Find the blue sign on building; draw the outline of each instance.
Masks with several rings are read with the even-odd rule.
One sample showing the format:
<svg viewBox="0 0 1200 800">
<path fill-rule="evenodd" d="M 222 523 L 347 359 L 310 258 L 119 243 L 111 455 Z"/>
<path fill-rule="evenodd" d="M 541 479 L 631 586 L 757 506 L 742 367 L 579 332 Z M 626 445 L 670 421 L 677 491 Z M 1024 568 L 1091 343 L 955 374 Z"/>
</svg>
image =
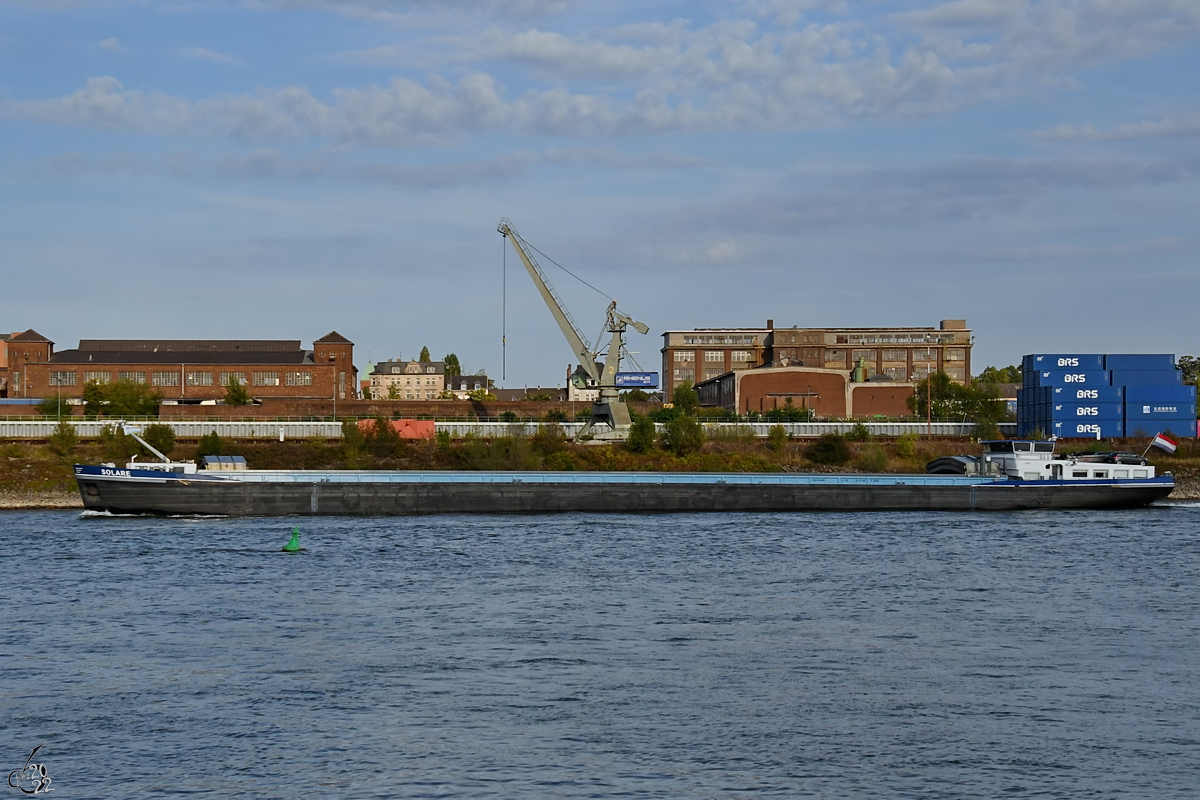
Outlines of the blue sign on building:
<svg viewBox="0 0 1200 800">
<path fill-rule="evenodd" d="M 615 386 L 620 387 L 657 388 L 658 384 L 658 373 L 652 372 L 626 372 L 624 373 L 617 373 L 615 377 Z"/>
</svg>

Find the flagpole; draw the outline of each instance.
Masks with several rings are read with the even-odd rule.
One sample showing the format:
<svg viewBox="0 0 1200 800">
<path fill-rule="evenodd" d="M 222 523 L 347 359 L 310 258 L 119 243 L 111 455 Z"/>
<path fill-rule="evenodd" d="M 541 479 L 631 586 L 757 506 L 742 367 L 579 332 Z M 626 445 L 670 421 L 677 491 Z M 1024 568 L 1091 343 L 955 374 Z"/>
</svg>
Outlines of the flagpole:
<svg viewBox="0 0 1200 800">
<path fill-rule="evenodd" d="M 1145 458 L 1148 451 L 1153 445 L 1155 439 L 1156 438 L 1152 437 L 1150 444 L 1148 444 L 1147 448 L 1144 450 L 1142 458 Z"/>
</svg>

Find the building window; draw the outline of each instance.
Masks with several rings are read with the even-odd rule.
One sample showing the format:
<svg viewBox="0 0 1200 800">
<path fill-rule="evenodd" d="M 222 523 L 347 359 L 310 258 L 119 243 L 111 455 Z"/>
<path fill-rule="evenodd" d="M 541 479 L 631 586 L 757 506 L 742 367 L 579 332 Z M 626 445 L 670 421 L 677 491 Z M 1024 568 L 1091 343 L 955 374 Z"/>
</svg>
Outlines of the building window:
<svg viewBox="0 0 1200 800">
<path fill-rule="evenodd" d="M 432 366 L 430 366 L 426 368 L 426 373 L 429 374 L 435 374 L 436 370 L 436 368 Z"/>
<path fill-rule="evenodd" d="M 935 370 L 934 366 L 929 364 L 914 364 L 912 374 L 913 380 L 923 380 L 934 372 Z"/>
<path fill-rule="evenodd" d="M 877 351 L 873 349 L 854 349 L 851 355 L 856 363 L 861 359 L 871 362 L 875 361 Z"/>
<path fill-rule="evenodd" d="M 311 372 L 288 372 L 286 375 L 286 384 L 290 386 L 311 386 L 313 382 L 313 377 Z M 374 384 L 379 379 L 372 379 Z"/>
<path fill-rule="evenodd" d="M 247 385 L 246 373 L 242 372 L 220 372 L 220 385 L 225 386 L 229 385 L 231 381 L 235 381 L 239 384 L 243 386 Z"/>
<path fill-rule="evenodd" d="M 882 353 L 883 360 L 886 362 L 907 362 L 907 351 L 903 349 L 884 349 Z"/>
<path fill-rule="evenodd" d="M 889 377 L 892 381 L 903 382 L 907 380 L 907 372 L 906 367 L 900 366 L 898 367 L 894 366 L 892 367 L 885 367 L 882 372 Z"/>
<path fill-rule="evenodd" d="M 819 348 L 804 348 L 799 351 L 800 357 L 807 362 L 811 361 L 815 363 L 820 360 L 821 352 Z"/>
<path fill-rule="evenodd" d="M 844 349 L 831 348 L 826 350 L 824 360 L 827 363 L 839 363 L 844 364 L 846 360 L 846 350 Z"/>
<path fill-rule="evenodd" d="M 694 381 L 695 374 L 693 369 L 674 369 L 674 383 L 680 383 L 686 381 Z"/>
<path fill-rule="evenodd" d="M 118 382 L 125 382 L 139 384 L 146 384 L 146 373 L 143 371 L 118 371 Z"/>
<path fill-rule="evenodd" d="M 949 348 L 944 351 L 944 359 L 947 361 L 965 361 L 965 349 L 959 348 Z"/>
<path fill-rule="evenodd" d="M 179 386 L 180 374 L 174 371 L 157 371 L 152 374 L 152 385 L 157 386 Z"/>
<path fill-rule="evenodd" d="M 724 363 L 725 358 L 724 351 L 718 351 L 708 350 L 704 352 L 704 362 L 715 362 Z"/>
<path fill-rule="evenodd" d="M 725 371 L 719 367 L 706 367 L 704 370 L 704 379 L 709 380 L 717 377 Z"/>
<path fill-rule="evenodd" d="M 912 351 L 912 355 L 913 361 L 936 361 L 936 350 L 931 348 L 914 348 Z"/>
<path fill-rule="evenodd" d="M 213 385 L 213 372 L 188 372 L 186 376 L 186 384 L 189 386 L 209 386 Z"/>
<path fill-rule="evenodd" d="M 753 354 L 749 351 L 731 351 L 731 362 L 751 362 L 753 359 Z"/>
<path fill-rule="evenodd" d="M 961 382 L 965 381 L 965 368 L 961 366 L 946 366 L 943 371 L 951 380 Z"/>
<path fill-rule="evenodd" d="M 674 362 L 691 362 L 695 361 L 695 351 L 691 350 L 676 350 L 674 353 Z"/>
<path fill-rule="evenodd" d="M 398 366 L 392 366 L 391 369 L 391 373 L 394 374 L 400 374 L 402 369 Z"/>
<path fill-rule="evenodd" d="M 73 371 L 64 371 L 60 372 L 50 372 L 49 386 L 75 386 L 77 381 L 77 373 Z"/>
<path fill-rule="evenodd" d="M 258 386 L 280 386 L 279 372 L 253 372 L 253 385 Z"/>
</svg>

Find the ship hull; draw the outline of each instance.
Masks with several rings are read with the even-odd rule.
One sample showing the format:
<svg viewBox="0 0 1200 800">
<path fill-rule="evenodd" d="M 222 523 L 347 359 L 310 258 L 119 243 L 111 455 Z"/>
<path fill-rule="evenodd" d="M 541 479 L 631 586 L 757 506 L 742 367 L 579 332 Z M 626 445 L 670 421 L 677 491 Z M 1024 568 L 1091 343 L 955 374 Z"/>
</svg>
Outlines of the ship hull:
<svg viewBox="0 0 1200 800">
<path fill-rule="evenodd" d="M 247 476 L 260 479 L 220 479 L 204 476 L 156 476 L 151 473 L 111 475 L 83 472 L 95 467 L 76 468 L 83 505 L 90 510 L 124 513 L 251 516 L 336 515 L 528 514 L 577 512 L 618 513 L 862 511 L 1007 511 L 1037 509 L 1111 509 L 1140 507 L 1168 497 L 1175 485 L 1170 477 L 1130 481 L 983 481 L 960 478 L 933 480 L 927 476 L 701 476 L 659 475 L 569 474 L 556 481 L 551 473 L 493 474 L 485 481 L 477 473 L 389 475 L 386 481 L 355 473 L 353 481 L 335 473 Z"/>
</svg>

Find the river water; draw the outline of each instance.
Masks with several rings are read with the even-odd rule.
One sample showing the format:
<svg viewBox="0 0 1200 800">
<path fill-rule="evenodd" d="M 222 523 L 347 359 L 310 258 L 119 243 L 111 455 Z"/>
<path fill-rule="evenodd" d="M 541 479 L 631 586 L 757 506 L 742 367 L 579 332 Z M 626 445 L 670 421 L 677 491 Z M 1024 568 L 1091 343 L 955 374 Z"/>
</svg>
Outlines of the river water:
<svg viewBox="0 0 1200 800">
<path fill-rule="evenodd" d="M 666 797 L 1196 797 L 1200 783 L 1200 505 L 1181 504 L 1127 512 L 927 513 L 270 519 L 82 517 L 76 512 L 1 512 L 0 768 L 17 770 L 37 743 L 57 797 Z M 280 553 L 294 524 L 307 552 Z"/>
</svg>

